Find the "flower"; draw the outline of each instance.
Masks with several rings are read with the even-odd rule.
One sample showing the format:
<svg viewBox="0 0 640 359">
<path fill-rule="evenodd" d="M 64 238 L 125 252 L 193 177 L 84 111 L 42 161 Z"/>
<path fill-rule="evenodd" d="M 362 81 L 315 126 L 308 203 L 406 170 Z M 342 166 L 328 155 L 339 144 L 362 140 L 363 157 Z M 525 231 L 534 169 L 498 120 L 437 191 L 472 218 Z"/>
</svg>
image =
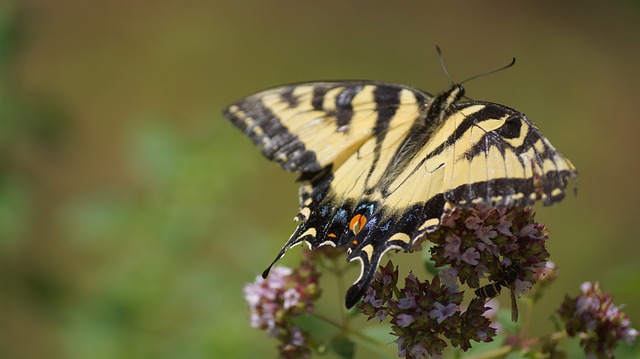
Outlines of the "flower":
<svg viewBox="0 0 640 359">
<path fill-rule="evenodd" d="M 381 321 L 385 319 L 387 315 L 387 311 L 385 305 L 391 298 L 393 294 L 393 290 L 396 286 L 398 278 L 398 270 L 390 260 L 384 267 L 381 265 L 375 275 L 374 280 L 366 291 L 364 299 L 359 304 L 362 313 L 368 315 L 368 320 L 375 318 L 379 319 Z"/>
<path fill-rule="evenodd" d="M 403 309 L 410 309 L 415 308 L 417 307 L 416 298 L 412 296 L 408 296 L 410 297 L 404 297 L 399 299 L 397 304 L 398 308 Z"/>
<path fill-rule="evenodd" d="M 283 306 L 284 309 L 289 309 L 293 307 L 298 304 L 301 295 L 299 291 L 298 291 L 294 288 L 290 288 L 283 293 L 283 297 L 284 301 Z"/>
<path fill-rule="evenodd" d="M 495 208 L 478 205 L 470 210 L 454 209 L 443 220 L 444 225 L 437 230 L 424 236 L 424 240 L 432 241 L 434 245 L 430 248 L 431 258 L 436 267 L 449 266 L 456 271 L 457 279 L 463 284 L 467 283 L 471 288 L 479 288 L 484 277 L 494 282 L 503 278 L 505 270 L 514 262 L 518 262 L 520 267 L 514 286 L 518 295 L 530 288 L 535 281 L 534 275 L 535 269 L 543 267 L 549 256 L 545 243 L 547 236 L 546 228 L 535 221 L 535 214 L 531 208 Z M 452 281 L 449 277 L 446 281 L 449 285 Z"/>
<path fill-rule="evenodd" d="M 436 302 L 432 305 L 436 308 L 429 312 L 429 317 L 436 319 L 437 323 L 440 324 L 446 319 L 450 317 L 455 314 L 458 310 L 458 305 L 451 303 L 447 304 L 446 306 L 438 302 Z"/>
<path fill-rule="evenodd" d="M 396 324 L 402 327 L 406 327 L 410 325 L 410 324 L 414 322 L 414 319 L 412 315 L 401 313 L 396 318 Z"/>
<path fill-rule="evenodd" d="M 376 297 L 376 291 L 372 289 L 371 291 L 367 292 L 363 300 L 363 302 L 371 304 L 374 308 L 379 308 L 381 307 L 383 303 L 383 299 L 379 298 Z"/>
<path fill-rule="evenodd" d="M 495 298 L 488 300 L 485 305 L 489 309 L 484 312 L 484 316 L 491 320 L 491 327 L 495 328 L 498 334 L 502 329 L 501 325 L 498 321 L 498 314 L 500 306 L 499 301 Z"/>
<path fill-rule="evenodd" d="M 260 276 L 253 282 L 244 286 L 244 296 L 249 308 L 249 314 L 251 326 L 265 331 L 269 336 L 276 337 L 280 342 L 278 348 L 283 358 L 308 358 L 311 353 L 308 343 L 307 334 L 292 322 L 293 318 L 299 315 L 313 310 L 313 303 L 320 295 L 318 284 L 319 275 L 310 261 L 303 261 L 297 270 L 281 266 L 277 266 L 272 269 L 269 276 L 265 279 Z"/>
<path fill-rule="evenodd" d="M 587 355 L 600 358 L 613 358 L 613 351 L 622 339 L 630 346 L 638 336 L 638 331 L 630 326 L 630 321 L 627 315 L 621 311 L 621 307 L 614 305 L 611 295 L 602 291 L 598 283 L 584 282 L 581 287 L 581 294 L 574 298 L 567 296 L 557 312 L 565 323 L 567 333 L 571 336 L 581 336 L 580 344 Z"/>
<path fill-rule="evenodd" d="M 451 292 L 456 292 L 460 289 L 457 283 L 458 278 L 457 269 L 452 267 L 452 268 L 445 269 L 438 272 L 438 276 L 439 276 L 441 281 L 444 285 L 448 287 Z"/>
<path fill-rule="evenodd" d="M 478 263 L 477 259 L 481 257 L 479 253 L 475 248 L 471 247 L 470 246 L 461 256 L 461 260 L 471 265 L 477 265 Z"/>
<path fill-rule="evenodd" d="M 459 260 L 461 255 L 460 252 L 461 238 L 455 234 L 451 234 L 444 239 L 447 244 L 444 248 L 445 252 L 445 255 L 447 258 Z"/>
<path fill-rule="evenodd" d="M 381 267 L 367 293 L 367 299 L 361 302 L 358 306 L 363 313 L 369 315 L 369 319 L 375 317 L 375 310 L 384 310 L 392 325 L 392 334 L 398 337 L 395 341 L 398 348 L 398 355 L 413 358 L 440 357 L 447 344 L 446 337 L 453 346 L 466 350 L 470 347 L 470 341 L 491 341 L 496 331 L 489 326 L 490 320 L 483 316 L 484 311 L 488 310 L 483 301 L 478 300 L 466 311 L 460 310 L 464 292 L 451 290 L 451 286 L 443 284 L 438 275 L 430 281 L 421 281 L 412 272 L 406 277 L 402 288 L 397 287 L 398 273 L 390 260 L 385 267 Z M 392 275 L 393 287 L 385 287 L 389 294 L 382 293 L 383 279 L 387 275 Z M 379 309 L 373 308 L 372 303 L 383 303 Z M 448 276 L 456 271 L 452 270 Z"/>
<path fill-rule="evenodd" d="M 311 352 L 309 347 L 307 343 L 308 341 L 307 336 L 300 328 L 293 326 L 289 332 L 287 332 L 285 337 L 283 337 L 282 343 L 278 347 L 278 349 L 282 358 L 292 359 L 303 358 L 311 358 Z"/>
<path fill-rule="evenodd" d="M 359 308 L 371 318 L 383 318 L 379 310 L 384 310 L 384 318 L 389 318 L 392 325 L 392 334 L 397 335 L 398 355 L 412 357 L 442 356 L 442 351 L 447 345 L 446 338 L 452 346 L 465 350 L 471 348 L 471 341 L 490 342 L 497 333 L 486 313 L 491 308 L 485 305 L 486 298 L 474 298 L 466 309 L 460 309 L 464 292 L 460 291 L 460 284 L 466 284 L 472 288 L 479 288 L 482 280 L 508 287 L 518 295 L 530 289 L 535 282 L 541 278 L 535 270 L 545 267 L 549 254 L 546 248 L 547 228 L 535 221 L 535 214 L 532 208 L 495 208 L 479 205 L 470 209 L 454 209 L 446 213 L 438 230 L 423 236 L 414 246 L 414 251 L 423 240 L 433 242 L 430 247 L 431 259 L 437 269 L 444 267 L 433 280 L 421 282 L 411 272 L 404 280 L 404 287 L 397 288 L 397 271 L 389 261 L 385 267 L 381 267 Z"/>
<path fill-rule="evenodd" d="M 380 321 L 378 322 L 381 322 L 386 319 L 387 315 L 387 311 L 384 309 L 380 309 L 375 313 L 374 317 Z"/>
</svg>

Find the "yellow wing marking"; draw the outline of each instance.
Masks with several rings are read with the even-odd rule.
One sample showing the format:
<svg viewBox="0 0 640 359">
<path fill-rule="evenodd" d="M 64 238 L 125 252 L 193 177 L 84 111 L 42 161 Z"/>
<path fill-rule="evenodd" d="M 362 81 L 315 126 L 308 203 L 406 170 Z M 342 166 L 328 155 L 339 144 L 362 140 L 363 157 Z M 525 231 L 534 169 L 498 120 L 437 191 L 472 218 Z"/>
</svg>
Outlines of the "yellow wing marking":
<svg viewBox="0 0 640 359">
<path fill-rule="evenodd" d="M 402 233 L 395 233 L 395 234 L 391 236 L 388 240 L 389 241 L 401 241 L 405 243 L 409 244 L 411 239 L 408 234 Z"/>
<path fill-rule="evenodd" d="M 383 141 L 380 145 L 380 156 L 374 165 L 376 146 L 376 137 L 371 137 L 359 148 L 336 170 L 332 188 L 337 195 L 346 198 L 360 199 L 367 189 L 379 181 L 395 152 L 395 148 L 407 134 L 412 124 L 419 116 L 419 106 L 413 93 L 404 89 L 400 93 L 400 104 L 395 114 L 388 123 L 388 127 Z M 379 193 L 372 197 L 372 199 L 380 199 Z M 369 125 L 373 128 L 375 123 Z"/>
</svg>

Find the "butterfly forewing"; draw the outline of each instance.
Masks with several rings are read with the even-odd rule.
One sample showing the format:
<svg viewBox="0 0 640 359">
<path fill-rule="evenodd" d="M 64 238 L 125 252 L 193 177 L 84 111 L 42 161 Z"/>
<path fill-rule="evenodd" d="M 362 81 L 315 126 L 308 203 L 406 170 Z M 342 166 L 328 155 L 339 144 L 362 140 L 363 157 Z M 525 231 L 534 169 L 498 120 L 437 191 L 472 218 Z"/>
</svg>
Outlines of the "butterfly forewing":
<svg viewBox="0 0 640 359">
<path fill-rule="evenodd" d="M 365 142 L 374 136 L 386 133 L 390 128 L 391 113 L 407 105 L 414 107 L 418 103 L 426 103 L 428 95 L 412 91 L 400 85 L 362 81 L 351 82 L 325 82 L 290 85 L 264 91 L 245 98 L 225 110 L 225 117 L 242 130 L 261 148 L 265 156 L 281 165 L 285 169 L 297 172 L 311 172 L 318 171 L 329 165 L 338 166 L 354 153 Z"/>
</svg>

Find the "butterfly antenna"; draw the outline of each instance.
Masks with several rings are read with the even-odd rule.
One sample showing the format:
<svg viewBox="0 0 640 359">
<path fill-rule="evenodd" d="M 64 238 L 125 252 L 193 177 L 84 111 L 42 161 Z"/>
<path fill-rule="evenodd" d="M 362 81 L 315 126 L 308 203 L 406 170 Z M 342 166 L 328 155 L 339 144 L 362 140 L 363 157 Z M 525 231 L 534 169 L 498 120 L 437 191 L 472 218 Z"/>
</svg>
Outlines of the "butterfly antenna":
<svg viewBox="0 0 640 359">
<path fill-rule="evenodd" d="M 495 73 L 500 71 L 505 70 L 511 67 L 515 64 L 517 58 L 513 57 L 511 62 L 508 65 L 483 73 L 473 76 L 459 83 L 461 85 L 471 80 L 487 75 Z"/>
<path fill-rule="evenodd" d="M 456 83 L 452 78 L 449 73 L 445 65 L 441 49 L 440 48 L 437 44 L 436 47 L 436 48 L 441 66 L 444 72 L 447 77 L 452 83 L 452 84 L 456 84 Z"/>
</svg>

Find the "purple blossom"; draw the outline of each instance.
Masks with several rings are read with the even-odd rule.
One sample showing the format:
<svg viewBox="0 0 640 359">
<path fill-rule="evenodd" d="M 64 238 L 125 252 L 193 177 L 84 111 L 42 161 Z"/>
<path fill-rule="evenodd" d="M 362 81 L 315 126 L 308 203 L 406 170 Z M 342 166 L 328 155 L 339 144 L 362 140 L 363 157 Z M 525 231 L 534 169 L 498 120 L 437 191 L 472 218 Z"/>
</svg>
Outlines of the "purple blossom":
<svg viewBox="0 0 640 359">
<path fill-rule="evenodd" d="M 411 356 L 413 358 L 427 358 L 431 356 L 429 352 L 425 347 L 420 344 L 417 344 L 412 346 L 410 350 Z"/>
<path fill-rule="evenodd" d="M 539 268 L 547 261 L 549 254 L 545 245 L 547 234 L 546 228 L 535 221 L 535 214 L 531 208 L 493 208 L 478 205 L 470 210 L 455 209 L 448 215 L 458 217 L 451 227 L 442 228 L 438 231 L 425 235 L 425 239 L 434 243 L 430 248 L 431 257 L 436 267 L 449 266 L 455 269 L 460 283 L 467 284 L 472 288 L 478 288 L 486 283 L 487 277 L 490 281 L 503 276 L 508 263 L 516 260 L 522 269 L 518 271 L 515 285 L 519 294 L 526 291 L 535 283 L 535 268 Z M 451 284 L 452 280 L 448 279 L 444 281 Z"/>
<path fill-rule="evenodd" d="M 626 344 L 630 346 L 633 345 L 636 339 L 640 334 L 636 329 L 629 327 L 628 326 L 631 323 L 627 323 L 627 326 L 627 327 L 623 329 L 622 335 L 624 340 L 625 340 Z"/>
<path fill-rule="evenodd" d="M 465 225 L 467 229 L 468 229 L 474 230 L 479 229 L 483 222 L 475 213 L 469 216 L 468 216 L 464 222 Z"/>
<path fill-rule="evenodd" d="M 460 256 L 461 260 L 471 265 L 476 265 L 478 264 L 478 260 L 476 259 L 480 258 L 480 254 L 475 248 L 471 247 L 470 247 Z"/>
<path fill-rule="evenodd" d="M 451 234 L 444 239 L 447 244 L 444 248 L 446 257 L 451 259 L 460 260 L 460 252 L 461 238 L 455 234 Z"/>
<path fill-rule="evenodd" d="M 379 322 L 381 322 L 386 319 L 387 315 L 387 310 L 383 309 L 379 309 L 375 314 L 375 318 L 379 320 Z"/>
<path fill-rule="evenodd" d="M 301 296 L 299 291 L 293 288 L 289 288 L 291 289 L 286 290 L 283 295 L 284 301 L 283 305 L 284 309 L 289 309 L 293 307 L 299 303 L 300 297 Z"/>
<path fill-rule="evenodd" d="M 499 307 L 499 302 L 497 298 L 491 298 L 485 305 L 485 307 L 489 309 L 483 314 L 492 321 L 491 326 L 491 327 L 495 328 L 497 332 L 500 332 L 502 328 L 500 323 L 497 320 L 497 318 L 500 306 Z"/>
<path fill-rule="evenodd" d="M 532 288 L 533 284 L 531 281 L 517 280 L 516 280 L 514 284 L 514 290 L 517 294 L 521 294 L 526 293 Z"/>
<path fill-rule="evenodd" d="M 389 300 L 391 298 L 398 279 L 398 271 L 396 266 L 395 268 L 390 260 L 385 267 L 381 266 L 379 271 L 375 275 L 374 280 L 367 290 L 364 299 L 360 302 L 359 307 L 364 314 L 368 315 L 368 320 L 375 318 L 381 321 L 386 319 L 388 312 L 384 306 Z"/>
<path fill-rule="evenodd" d="M 296 346 L 301 347 L 305 344 L 305 337 L 303 333 L 298 327 L 294 327 L 292 330 L 292 338 L 291 343 Z"/>
<path fill-rule="evenodd" d="M 416 302 L 415 297 L 411 296 L 407 296 L 409 297 L 405 297 L 398 299 L 398 302 L 397 307 L 401 309 L 410 309 L 418 307 Z M 412 293 L 408 293 L 406 294 L 410 294 Z"/>
<path fill-rule="evenodd" d="M 546 228 L 535 221 L 535 212 L 530 208 L 492 208 L 479 205 L 470 210 L 454 209 L 446 214 L 439 229 L 424 236 L 422 240 L 432 242 L 429 251 L 436 268 L 446 267 L 432 281 L 419 281 L 412 272 L 404 279 L 404 287 L 398 287 L 397 272 L 390 262 L 380 269 L 359 308 L 372 319 L 389 318 L 392 325 L 392 334 L 397 335 L 398 355 L 406 357 L 432 357 L 442 355 L 444 348 L 449 344 L 464 351 L 470 348 L 472 341 L 490 342 L 496 333 L 496 325 L 486 316 L 493 315 L 484 298 L 473 298 L 466 309 L 461 309 L 464 293 L 459 291 L 459 284 L 466 284 L 472 288 L 478 288 L 488 281 L 496 282 L 504 278 L 505 272 L 515 262 L 519 263 L 513 287 L 518 294 L 531 288 L 538 277 L 534 276 L 537 268 L 543 268 L 549 256 L 545 243 L 547 236 Z M 633 337 L 636 332 L 629 330 L 629 337 Z M 611 315 L 616 315 L 617 311 L 610 311 Z M 491 307 L 497 307 L 497 303 L 492 303 Z"/>
<path fill-rule="evenodd" d="M 410 324 L 414 322 L 414 319 L 412 315 L 401 313 L 396 318 L 396 324 L 400 326 L 401 327 L 406 327 L 410 325 Z"/>
<path fill-rule="evenodd" d="M 310 349 L 306 343 L 306 334 L 291 321 L 293 317 L 313 310 L 312 302 L 320 296 L 317 284 L 319 275 L 308 261 L 304 261 L 296 270 L 280 266 L 274 267 L 266 279 L 258 276 L 254 282 L 246 285 L 243 290 L 245 298 L 249 307 L 249 315 L 251 326 L 265 331 L 269 336 L 276 337 L 281 343 L 278 347 L 282 358 L 307 358 L 310 354 Z"/>
<path fill-rule="evenodd" d="M 509 237 L 513 235 L 510 229 L 513 223 L 504 217 L 500 217 L 500 223 L 496 226 L 496 230 L 501 234 Z"/>
<path fill-rule="evenodd" d="M 477 335 L 480 339 L 480 340 L 484 340 L 487 339 L 487 334 L 485 332 L 479 331 L 478 330 Z"/>
<path fill-rule="evenodd" d="M 483 302 L 476 300 L 470 311 L 462 312 L 460 308 L 463 298 L 463 292 L 455 291 L 441 282 L 440 276 L 436 276 L 431 282 L 418 280 L 414 274 L 410 273 L 405 279 L 405 285 L 401 288 L 392 288 L 391 292 L 397 294 L 399 298 L 384 299 L 381 309 L 385 310 L 385 316 L 391 317 L 392 333 L 398 337 L 395 341 L 398 347 L 398 355 L 410 358 L 440 357 L 448 343 L 443 339 L 448 338 L 450 344 L 463 350 L 470 348 L 470 340 L 490 341 L 495 334 L 495 329 L 489 327 L 491 322 L 482 315 L 488 309 L 482 306 Z M 368 293 L 379 299 L 383 299 L 382 295 L 378 289 L 374 292 L 371 288 L 379 288 L 382 284 L 383 276 L 376 275 Z M 371 304 L 364 301 L 359 304 L 359 308 L 372 319 L 377 316 L 370 312 L 372 308 Z M 455 286 L 456 269 L 451 269 L 445 277 L 450 276 Z M 394 268 L 390 261 L 385 267 L 380 267 L 382 272 L 388 272 L 388 268 Z M 392 282 L 396 283 L 398 278 L 394 277 Z M 393 276 L 398 276 L 396 271 Z M 481 340 L 478 333 L 482 334 Z"/>
<path fill-rule="evenodd" d="M 443 226 L 447 227 L 454 228 L 456 227 L 457 223 L 461 216 L 461 211 L 457 211 L 453 210 L 455 211 L 450 212 L 444 217 L 443 222 Z"/>
<path fill-rule="evenodd" d="M 536 223 L 531 223 L 521 229 L 518 233 L 518 237 L 524 237 L 529 236 L 533 237 L 537 235 Z"/>
<path fill-rule="evenodd" d="M 450 317 L 455 314 L 458 310 L 458 305 L 451 303 L 447 304 L 446 306 L 438 302 L 436 302 L 433 304 L 435 308 L 429 312 L 429 317 L 436 319 L 437 323 L 440 324 L 446 319 Z"/>
<path fill-rule="evenodd" d="M 375 290 L 371 289 L 372 290 L 368 291 L 363 300 L 364 303 L 368 303 L 372 305 L 375 308 L 380 308 L 382 305 L 383 301 L 381 298 L 377 298 Z"/>
<path fill-rule="evenodd" d="M 400 357 L 405 357 L 406 355 L 406 351 L 407 347 L 406 345 L 406 341 L 403 337 L 399 337 L 393 342 L 395 342 L 398 348 L 398 350 L 397 355 Z"/>
<path fill-rule="evenodd" d="M 452 267 L 441 271 L 438 274 L 443 284 L 452 292 L 457 292 L 459 288 L 457 283 L 458 275 L 456 267 Z"/>
<path fill-rule="evenodd" d="M 272 300 L 275 299 L 275 292 L 269 288 L 263 285 L 264 281 L 261 276 L 256 277 L 256 282 L 246 285 L 243 290 L 245 299 L 248 303 L 250 307 L 255 307 L 263 298 L 267 298 Z"/>
<path fill-rule="evenodd" d="M 595 356 L 608 358 L 613 357 L 613 351 L 617 346 L 619 342 L 624 340 L 627 344 L 632 344 L 638 335 L 638 331 L 630 326 L 630 321 L 627 315 L 621 311 L 621 307 L 614 305 L 611 295 L 601 290 L 599 284 L 587 282 L 581 286 L 581 294 L 575 298 L 567 297 L 557 312 L 565 322 L 567 333 L 571 336 L 580 336 L 580 343 L 587 356 Z"/>
<path fill-rule="evenodd" d="M 481 226 L 475 230 L 474 234 L 476 237 L 484 242 L 489 245 L 494 245 L 491 239 L 496 237 L 497 235 L 497 231 L 493 230 L 494 229 L 490 226 Z"/>
<path fill-rule="evenodd" d="M 270 289 L 277 290 L 284 288 L 286 283 L 286 279 L 291 275 L 292 269 L 287 267 L 281 266 L 277 266 L 272 269 L 269 275 L 268 280 L 264 280 L 263 283 L 267 283 L 267 285 Z"/>
</svg>

